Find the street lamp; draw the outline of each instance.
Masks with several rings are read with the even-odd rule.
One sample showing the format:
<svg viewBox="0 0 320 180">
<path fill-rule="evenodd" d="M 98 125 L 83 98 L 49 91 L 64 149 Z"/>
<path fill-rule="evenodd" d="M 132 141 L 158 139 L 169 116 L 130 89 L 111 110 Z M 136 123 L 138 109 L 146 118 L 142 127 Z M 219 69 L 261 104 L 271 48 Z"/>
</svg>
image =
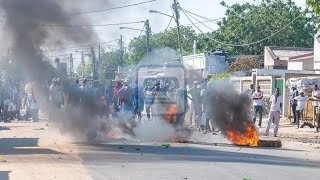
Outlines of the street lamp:
<svg viewBox="0 0 320 180">
<path fill-rule="evenodd" d="M 149 10 L 149 13 L 152 13 L 161 14 L 168 17 L 176 19 L 175 17 L 161 12 L 154 10 Z"/>
<path fill-rule="evenodd" d="M 138 31 L 143 32 L 145 30 L 138 29 L 127 27 L 120 27 L 121 30 L 126 29 Z"/>
</svg>

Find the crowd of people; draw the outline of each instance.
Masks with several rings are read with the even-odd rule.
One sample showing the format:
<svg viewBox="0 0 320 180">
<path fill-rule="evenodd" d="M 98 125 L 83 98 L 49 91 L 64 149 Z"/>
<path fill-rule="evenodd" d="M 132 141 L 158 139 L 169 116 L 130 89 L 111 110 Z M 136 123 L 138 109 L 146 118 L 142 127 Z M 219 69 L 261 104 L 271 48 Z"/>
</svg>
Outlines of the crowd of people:
<svg viewBox="0 0 320 180">
<path fill-rule="evenodd" d="M 8 123 L 15 119 L 20 120 L 30 120 L 31 117 L 34 121 L 38 121 L 37 110 L 39 109 L 37 106 L 37 102 L 35 99 L 34 94 L 32 88 L 32 83 L 26 83 L 19 81 L 15 81 L 3 80 L 1 84 L 0 85 L 0 113 L 1 121 Z M 21 110 L 25 110 L 25 114 L 23 115 L 22 116 Z"/>
<path fill-rule="evenodd" d="M 306 110 L 306 105 L 309 100 L 313 102 L 313 107 L 314 117 L 317 122 L 317 132 L 319 132 L 320 117 L 319 110 L 320 95 L 320 91 L 317 84 L 315 84 L 314 89 L 310 98 L 306 95 L 304 90 L 298 90 L 296 85 L 292 86 L 291 89 L 290 103 L 293 115 L 293 120 L 292 125 L 297 125 L 297 128 L 300 128 L 300 124 L 301 120 L 304 120 L 304 114 Z M 270 102 L 271 102 L 267 126 L 265 134 L 268 135 L 272 124 L 274 125 L 274 130 L 273 135 L 276 137 L 278 133 L 279 126 L 281 114 L 283 101 L 283 97 L 281 96 L 279 88 L 277 88 L 274 93 L 270 98 Z M 259 85 L 255 90 L 253 85 L 251 85 L 247 92 L 250 98 L 252 98 L 253 104 L 253 122 L 256 123 L 257 116 L 259 116 L 259 121 L 258 126 L 261 127 L 262 122 L 263 100 L 264 96 Z"/>
</svg>

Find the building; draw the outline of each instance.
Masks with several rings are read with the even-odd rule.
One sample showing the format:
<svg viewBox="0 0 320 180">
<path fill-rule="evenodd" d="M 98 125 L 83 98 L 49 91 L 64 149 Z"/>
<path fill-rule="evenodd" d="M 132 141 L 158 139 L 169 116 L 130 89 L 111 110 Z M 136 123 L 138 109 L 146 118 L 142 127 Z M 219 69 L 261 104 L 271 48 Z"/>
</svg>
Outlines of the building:
<svg viewBox="0 0 320 180">
<path fill-rule="evenodd" d="M 313 71 L 314 69 L 314 52 L 309 52 L 311 53 L 308 53 L 301 55 L 290 57 L 288 63 L 288 70 L 300 70 Z"/>
<path fill-rule="evenodd" d="M 287 47 L 280 47 L 266 46 L 264 52 L 264 65 L 265 69 L 286 69 L 290 70 L 292 69 L 288 69 L 294 67 L 292 70 L 297 70 L 298 67 L 295 66 L 297 66 L 310 68 L 311 65 L 309 65 L 310 61 L 306 61 L 302 62 L 301 56 L 306 56 L 304 55 L 308 54 L 307 57 L 309 57 L 310 53 L 313 53 L 313 48 L 307 48 Z M 319 58 L 319 64 L 320 62 L 320 56 Z M 298 70 L 302 70 L 304 69 L 300 69 Z M 289 63 L 292 62 L 291 64 Z M 320 63 L 319 66 L 320 68 Z"/>
<path fill-rule="evenodd" d="M 203 54 L 197 54 L 183 57 L 183 64 L 188 72 L 189 76 L 195 76 L 199 77 L 200 76 L 204 78 L 208 77 L 210 75 L 218 73 L 225 72 L 228 68 L 228 64 L 226 61 L 226 57 L 220 54 L 210 53 L 205 53 Z"/>
</svg>

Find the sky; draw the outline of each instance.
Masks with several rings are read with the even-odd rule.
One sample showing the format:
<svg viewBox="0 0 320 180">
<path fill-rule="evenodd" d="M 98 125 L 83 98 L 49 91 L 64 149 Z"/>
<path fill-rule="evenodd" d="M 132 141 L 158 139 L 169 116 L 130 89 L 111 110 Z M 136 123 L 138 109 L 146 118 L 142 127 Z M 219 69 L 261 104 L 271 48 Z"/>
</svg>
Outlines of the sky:
<svg viewBox="0 0 320 180">
<path fill-rule="evenodd" d="M 171 18 L 163 15 L 149 13 L 149 10 L 155 10 L 167 14 L 172 15 L 172 7 L 173 0 L 158 0 L 154 2 L 132 7 L 96 13 L 83 14 L 84 18 L 89 19 L 91 24 L 98 24 L 121 23 L 143 21 L 149 19 L 152 32 L 155 33 L 165 30 L 168 25 Z M 211 19 L 223 18 L 226 9 L 220 5 L 221 0 L 178 0 L 182 8 Z M 142 32 L 134 30 L 130 30 L 126 29 L 120 30 L 120 26 L 103 26 L 94 28 L 100 38 L 98 42 L 107 42 L 111 40 L 115 40 L 107 44 L 103 44 L 102 48 L 108 50 L 117 48 L 118 42 L 116 39 L 120 39 L 120 35 L 123 35 L 124 44 L 127 46 L 130 41 L 135 37 L 138 37 Z M 108 8 L 121 6 L 143 2 L 149 0 L 89 0 L 91 1 L 84 0 L 77 0 L 77 2 L 83 1 L 83 5 L 81 11 L 86 11 L 99 10 Z M 236 3 L 242 4 L 247 2 L 260 4 L 259 0 L 225 0 L 226 4 L 230 5 Z M 66 10 L 72 12 L 71 8 L 75 0 L 62 0 L 65 4 Z M 139 29 L 143 29 L 144 23 L 137 23 L 139 24 L 125 25 L 125 27 Z M 181 11 L 181 17 L 180 21 L 182 25 L 191 24 Z M 66 55 L 71 52 L 53 52 L 47 56 Z M 305 7 L 305 0 L 294 0 L 296 4 L 302 7 Z M 206 25 L 207 25 L 214 29 L 217 29 L 217 25 L 209 21 Z M 203 26 L 199 25 L 203 32 L 211 31 L 211 30 Z M 76 61 L 80 61 L 79 53 L 74 52 Z M 5 29 L 2 33 L 2 41 L 6 36 Z M 1 43 L 3 49 L 7 48 L 5 43 Z M 171 21 L 171 27 L 175 27 L 175 22 Z M 68 47 L 76 46 L 78 45 L 69 45 Z M 60 47 L 50 47 L 53 48 L 62 48 Z M 92 42 L 88 42 L 90 45 Z"/>
<path fill-rule="evenodd" d="M 109 12 L 105 12 L 100 14 L 91 15 L 95 17 L 100 16 L 105 16 L 103 22 L 127 22 L 144 20 L 149 19 L 151 28 L 153 33 L 158 33 L 156 32 L 163 31 L 169 25 L 170 17 L 158 14 L 153 14 L 149 13 L 149 10 L 156 10 L 163 13 L 167 14 L 172 15 L 172 10 L 171 8 L 172 0 L 158 0 L 158 1 L 151 3 L 138 6 Z M 179 2 L 181 7 L 187 10 L 211 19 L 215 19 L 224 17 L 225 11 L 226 9 L 220 5 L 221 0 L 180 0 Z M 119 30 L 119 27 L 106 27 L 104 28 L 96 28 L 101 38 L 105 40 L 117 38 L 121 35 L 125 36 L 124 37 L 125 43 L 127 43 L 133 38 L 139 36 L 140 32 L 132 30 Z M 225 0 L 226 4 L 230 5 L 236 3 L 240 3 L 240 4 L 248 2 L 251 3 L 259 3 L 259 0 Z M 113 4 L 116 6 L 127 4 L 131 4 L 137 2 L 141 2 L 145 0 L 117 0 L 117 3 Z M 181 24 L 191 24 L 181 11 Z M 135 25 L 129 25 L 125 26 L 138 29 L 143 29 L 143 23 Z M 294 0 L 296 4 L 302 7 L 305 7 L 305 0 Z M 217 25 L 211 22 L 205 23 L 214 29 L 217 29 Z M 200 25 L 199 27 L 206 32 L 211 30 L 205 27 Z M 175 26 L 175 24 L 172 20 L 171 26 Z"/>
</svg>

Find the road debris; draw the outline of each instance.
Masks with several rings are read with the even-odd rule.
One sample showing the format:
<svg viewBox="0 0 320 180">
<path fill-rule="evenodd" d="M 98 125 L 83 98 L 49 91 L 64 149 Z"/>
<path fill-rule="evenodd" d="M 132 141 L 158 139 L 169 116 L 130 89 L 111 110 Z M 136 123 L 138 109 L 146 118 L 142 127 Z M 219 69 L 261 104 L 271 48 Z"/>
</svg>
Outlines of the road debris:
<svg viewBox="0 0 320 180">
<path fill-rule="evenodd" d="M 162 144 L 161 147 L 168 148 L 170 148 L 170 144 Z"/>
</svg>

